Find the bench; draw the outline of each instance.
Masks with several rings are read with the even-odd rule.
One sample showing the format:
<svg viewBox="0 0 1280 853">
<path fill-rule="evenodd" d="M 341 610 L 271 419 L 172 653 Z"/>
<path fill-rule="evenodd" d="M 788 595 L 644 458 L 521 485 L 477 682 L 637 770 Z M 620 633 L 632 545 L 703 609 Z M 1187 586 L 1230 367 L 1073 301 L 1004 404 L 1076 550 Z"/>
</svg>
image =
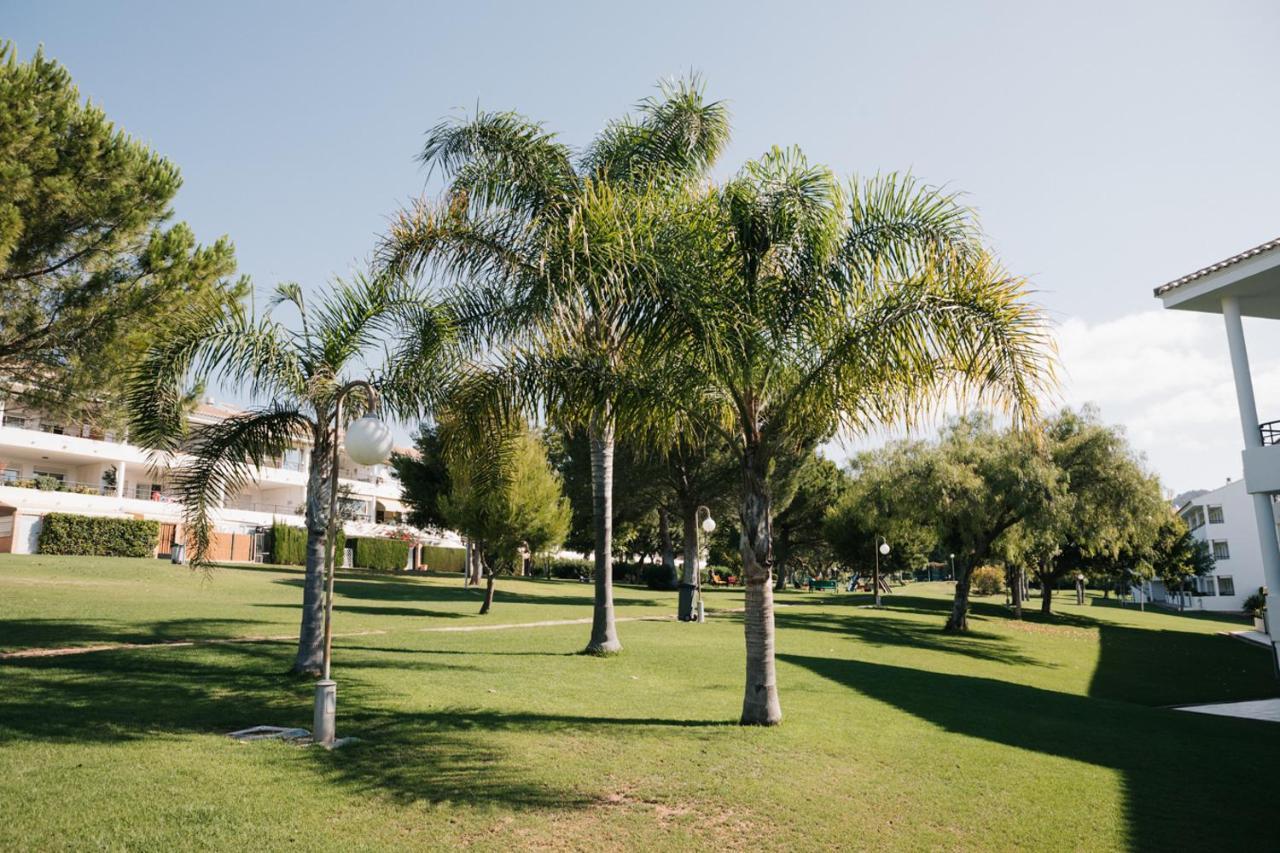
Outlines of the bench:
<svg viewBox="0 0 1280 853">
<path fill-rule="evenodd" d="M 810 591 L 838 591 L 839 585 L 837 581 L 833 580 L 815 580 L 809 579 L 808 586 Z"/>
</svg>

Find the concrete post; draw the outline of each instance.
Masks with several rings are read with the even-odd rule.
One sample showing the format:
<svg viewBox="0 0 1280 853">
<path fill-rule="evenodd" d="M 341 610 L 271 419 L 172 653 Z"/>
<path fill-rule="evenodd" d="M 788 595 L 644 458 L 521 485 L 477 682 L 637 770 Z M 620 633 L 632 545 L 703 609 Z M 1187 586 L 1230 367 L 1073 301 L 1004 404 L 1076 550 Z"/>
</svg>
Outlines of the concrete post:
<svg viewBox="0 0 1280 853">
<path fill-rule="evenodd" d="M 1262 447 L 1258 417 L 1238 297 L 1228 296 L 1223 298 L 1222 304 L 1245 449 Z M 1250 494 L 1253 505 L 1261 552 L 1264 576 L 1268 589 L 1280 589 L 1280 543 L 1277 539 L 1275 518 L 1270 495 L 1263 493 Z"/>
<path fill-rule="evenodd" d="M 124 498 L 125 492 L 126 462 L 120 461 L 116 467 L 116 498 Z"/>
<path fill-rule="evenodd" d="M 335 738 L 336 696 L 336 682 L 326 679 L 316 683 L 315 690 L 315 699 L 313 711 L 313 723 L 312 740 L 317 743 L 331 745 Z"/>
</svg>

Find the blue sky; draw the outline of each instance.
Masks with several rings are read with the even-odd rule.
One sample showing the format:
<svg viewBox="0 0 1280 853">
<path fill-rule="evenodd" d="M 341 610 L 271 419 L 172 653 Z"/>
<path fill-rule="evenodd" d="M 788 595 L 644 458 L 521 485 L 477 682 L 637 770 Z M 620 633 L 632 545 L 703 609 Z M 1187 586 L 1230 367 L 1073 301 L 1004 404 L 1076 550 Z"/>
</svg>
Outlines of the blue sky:
<svg viewBox="0 0 1280 853">
<path fill-rule="evenodd" d="M 650 91 L 657 78 L 696 69 L 734 114 L 734 139 L 720 170 L 725 174 L 773 144 L 796 144 L 843 174 L 903 170 L 965 192 L 1009 266 L 1030 277 L 1063 330 L 1064 402 L 1099 401 L 1108 420 L 1124 423 L 1170 486 L 1180 489 L 1238 476 L 1239 431 L 1230 397 L 1218 400 L 1229 364 L 1217 319 L 1160 315 L 1151 287 L 1280 233 L 1277 81 L 1280 77 L 1280 5 L 1273 2 L 991 3 L 363 3 L 81 3 L 0 1 L 1 36 L 13 39 L 25 57 L 41 42 L 114 121 L 179 164 L 186 179 L 176 209 L 206 240 L 228 233 L 260 291 L 288 279 L 313 287 L 364 260 L 391 211 L 426 187 L 414 157 L 425 129 L 456 110 L 514 108 L 541 120 L 576 145 Z M 1249 327 L 1259 374 L 1258 395 L 1264 418 L 1280 416 L 1280 354 L 1265 325 Z"/>
</svg>

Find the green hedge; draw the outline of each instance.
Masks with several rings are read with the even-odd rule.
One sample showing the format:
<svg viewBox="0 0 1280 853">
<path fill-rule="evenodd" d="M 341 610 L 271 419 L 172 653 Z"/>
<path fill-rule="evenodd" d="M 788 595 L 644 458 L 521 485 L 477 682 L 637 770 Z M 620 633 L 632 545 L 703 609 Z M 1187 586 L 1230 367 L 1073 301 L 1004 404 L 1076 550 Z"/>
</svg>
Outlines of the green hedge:
<svg viewBox="0 0 1280 853">
<path fill-rule="evenodd" d="M 62 513 L 49 513 L 43 519 L 38 539 L 39 553 L 60 555 L 93 556 L 148 557 L 154 556 L 158 541 L 159 523 L 155 521 L 87 516 Z"/>
<path fill-rule="evenodd" d="M 546 562 L 551 577 L 562 579 L 576 579 L 580 577 L 592 578 L 594 573 L 594 562 L 590 560 L 553 557 Z"/>
<path fill-rule="evenodd" d="M 271 563 L 283 565 L 305 565 L 306 557 L 307 532 L 305 528 L 285 524 L 281 522 L 275 522 L 272 527 L 271 540 Z M 342 556 L 345 545 L 345 534 L 340 529 L 337 533 L 336 553 L 338 566 L 342 565 Z"/>
<path fill-rule="evenodd" d="M 466 568 L 466 550 L 457 548 L 423 545 L 421 559 L 431 571 L 454 572 L 464 572 Z"/>
<path fill-rule="evenodd" d="M 355 541 L 354 556 L 354 566 L 379 571 L 400 571 L 407 565 L 409 544 L 403 541 L 372 538 L 362 538 Z"/>
<path fill-rule="evenodd" d="M 661 562 L 645 564 L 643 571 L 643 579 L 647 588 L 655 590 L 672 590 L 677 588 L 679 571 L 678 566 L 674 573 Z"/>
</svg>

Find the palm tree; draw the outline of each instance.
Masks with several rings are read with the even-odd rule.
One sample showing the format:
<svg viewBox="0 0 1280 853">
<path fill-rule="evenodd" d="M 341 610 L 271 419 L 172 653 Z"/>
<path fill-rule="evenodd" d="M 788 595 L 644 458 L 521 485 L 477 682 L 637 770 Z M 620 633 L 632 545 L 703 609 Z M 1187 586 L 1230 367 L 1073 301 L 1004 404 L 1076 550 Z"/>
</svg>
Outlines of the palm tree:
<svg viewBox="0 0 1280 853">
<path fill-rule="evenodd" d="M 615 440 L 633 413 L 627 390 L 640 359 L 639 342 L 660 318 L 636 309 L 652 304 L 627 295 L 654 282 L 644 249 L 664 225 L 658 200 L 667 188 L 696 180 L 712 164 L 729 137 L 724 105 L 706 100 L 697 79 L 662 85 L 659 94 L 638 104 L 637 115 L 609 124 L 583 152 L 577 154 L 536 123 L 514 113 L 477 113 L 474 117 L 442 123 L 430 132 L 420 160 L 443 173 L 448 185 L 440 200 L 422 200 L 396 218 L 382 248 L 382 261 L 395 272 L 431 270 L 458 283 L 457 312 L 494 370 L 488 388 L 504 387 L 559 424 L 585 427 L 591 443 L 595 573 L 594 619 L 587 652 L 603 654 L 621 650 L 612 609 L 612 465 Z"/>
<path fill-rule="evenodd" d="M 951 196 L 892 175 L 854 184 L 844 193 L 828 169 L 810 165 L 798 151 L 773 149 L 722 187 L 702 194 L 703 214 L 686 219 L 699 232 L 684 239 L 685 249 L 667 271 L 660 309 L 669 318 L 670 347 L 684 346 L 658 398 L 671 404 L 669 416 L 699 421 L 716 430 L 735 449 L 742 481 L 740 546 L 746 589 L 745 631 L 747 662 L 742 724 L 772 725 L 781 721 L 774 662 L 771 472 L 777 457 L 808 437 L 831 430 L 856 433 L 901 420 L 909 423 L 955 399 L 981 400 L 1026 418 L 1035 416 L 1038 394 L 1053 380 L 1043 314 L 1028 302 L 1025 282 L 1006 273 L 983 246 L 972 212 Z M 701 260 L 693 262 L 688 246 L 700 247 Z"/>
<path fill-rule="evenodd" d="M 446 353 L 450 330 L 446 317 L 422 295 L 385 277 L 359 277 L 330 286 L 318 308 L 310 308 L 297 284 L 278 286 L 272 306 L 289 302 L 299 313 L 301 330 L 290 330 L 269 316 L 253 317 L 241 304 L 228 311 L 194 310 L 176 319 L 168 335 L 145 353 L 129 382 L 129 396 L 133 435 L 142 445 L 165 454 L 184 453 L 188 458 L 173 471 L 174 483 L 183 503 L 192 566 L 205 566 L 213 532 L 212 514 L 225 498 L 245 487 L 258 468 L 304 440 L 311 444 L 305 507 L 307 542 L 303 604 L 298 648 L 292 672 L 319 675 L 323 652 L 323 572 L 330 492 L 339 476 L 332 465 L 334 398 L 344 381 L 344 371 L 384 353 L 383 368 L 372 377 L 385 409 L 399 418 L 415 414 L 441 396 L 445 369 L 427 367 Z M 188 427 L 184 403 L 188 387 L 211 380 L 233 383 L 260 405 L 247 412 L 207 426 Z M 368 406 L 368 401 L 356 400 L 351 409 Z"/>
</svg>

